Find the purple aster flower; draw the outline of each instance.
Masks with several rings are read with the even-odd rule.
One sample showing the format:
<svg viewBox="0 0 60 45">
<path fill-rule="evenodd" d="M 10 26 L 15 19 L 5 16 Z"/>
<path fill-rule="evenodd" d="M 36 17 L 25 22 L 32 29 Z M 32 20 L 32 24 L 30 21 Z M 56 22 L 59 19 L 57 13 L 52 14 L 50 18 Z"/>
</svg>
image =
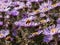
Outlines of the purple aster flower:
<svg viewBox="0 0 60 45">
<path fill-rule="evenodd" d="M 29 20 L 30 21 L 37 19 L 36 18 L 36 16 L 29 16 L 25 18 L 24 17 L 20 20 L 24 22 L 25 20 L 25 22 Z"/>
<path fill-rule="evenodd" d="M 30 22 L 21 21 L 13 23 L 17 26 L 22 26 L 27 27 L 31 27 L 34 26 L 32 27 L 39 25 L 41 23 Z"/>
<path fill-rule="evenodd" d="M 31 26 L 36 26 L 40 24 L 41 23 L 36 23 L 31 20 L 35 20 L 36 19 L 36 15 L 35 17 L 33 16 L 31 16 L 27 18 L 24 18 L 14 23 L 15 25 L 20 26 L 28 27 Z"/>
<path fill-rule="evenodd" d="M 41 4 L 39 9 L 41 13 L 42 12 L 45 12 L 50 10 L 58 6 L 58 3 L 56 3 L 52 5 L 51 4 L 47 2 L 48 3 L 45 2 Z M 43 7 L 43 5 L 44 5 L 44 6 Z"/>
<path fill-rule="evenodd" d="M 36 17 L 30 16 L 31 17 L 24 18 L 20 20 L 15 22 L 14 24 L 17 25 L 21 25 L 19 26 L 27 25 L 25 26 L 29 25 L 25 23 L 28 22 L 30 23 L 31 21 L 36 19 Z"/>
<path fill-rule="evenodd" d="M 13 10 L 11 11 L 5 12 L 10 15 L 15 16 L 19 15 L 19 12 L 17 10 Z"/>
<path fill-rule="evenodd" d="M 40 9 L 43 9 L 47 7 L 48 8 L 51 6 L 52 2 L 50 1 L 46 2 L 45 2 L 41 4 Z"/>
<path fill-rule="evenodd" d="M 0 33 L 0 38 L 4 38 L 5 37 L 9 34 L 9 30 L 1 30 Z"/>
<path fill-rule="evenodd" d="M 11 4 L 12 0 L 1 0 L 0 3 L 0 12 L 7 11 L 8 6 Z M 3 3 L 3 4 L 2 5 L 2 3 Z"/>
<path fill-rule="evenodd" d="M 3 24 L 2 20 L 1 22 L 0 20 L 0 26 L 4 25 Z"/>
<path fill-rule="evenodd" d="M 45 6 L 41 5 L 39 10 L 41 11 L 39 12 L 45 12 L 49 10 L 48 6 L 49 7 L 47 4 L 43 5 Z"/>
<path fill-rule="evenodd" d="M 50 26 L 45 29 L 44 28 L 43 34 L 46 35 L 50 35 L 59 34 L 60 32 L 60 24 L 55 25 L 57 26 L 54 25 Z"/>
<path fill-rule="evenodd" d="M 49 35 L 45 36 L 44 37 L 43 42 L 47 42 L 46 43 L 50 42 L 53 38 L 53 36 Z"/>
<path fill-rule="evenodd" d="M 49 28 L 44 29 L 44 30 L 43 34 L 46 35 L 53 35 L 57 33 L 59 28 L 57 28 L 53 25 L 51 26 L 47 27 Z"/>
</svg>

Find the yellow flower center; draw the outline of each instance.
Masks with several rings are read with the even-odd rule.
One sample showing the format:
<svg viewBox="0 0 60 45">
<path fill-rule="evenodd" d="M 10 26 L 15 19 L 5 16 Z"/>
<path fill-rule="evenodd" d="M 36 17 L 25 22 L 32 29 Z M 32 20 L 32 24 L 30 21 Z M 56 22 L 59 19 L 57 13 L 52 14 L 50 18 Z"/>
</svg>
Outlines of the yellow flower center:
<svg viewBox="0 0 60 45">
<path fill-rule="evenodd" d="M 40 12 L 40 10 L 36 10 L 33 12 L 38 13 Z"/>
<path fill-rule="evenodd" d="M 4 35 L 2 34 L 0 34 L 0 37 Z"/>
<path fill-rule="evenodd" d="M 48 9 L 49 8 L 44 8 L 44 11 L 47 11 Z"/>
<path fill-rule="evenodd" d="M 55 7 L 58 5 L 54 4 L 51 6 Z"/>
<path fill-rule="evenodd" d="M 50 30 L 52 31 L 50 32 L 55 33 L 56 31 L 56 29 L 54 28 Z"/>
<path fill-rule="evenodd" d="M 33 33 L 33 35 L 38 35 L 38 32 L 34 32 L 36 33 Z"/>
<path fill-rule="evenodd" d="M 39 22 L 44 23 L 46 22 L 46 20 L 42 20 Z"/>
</svg>

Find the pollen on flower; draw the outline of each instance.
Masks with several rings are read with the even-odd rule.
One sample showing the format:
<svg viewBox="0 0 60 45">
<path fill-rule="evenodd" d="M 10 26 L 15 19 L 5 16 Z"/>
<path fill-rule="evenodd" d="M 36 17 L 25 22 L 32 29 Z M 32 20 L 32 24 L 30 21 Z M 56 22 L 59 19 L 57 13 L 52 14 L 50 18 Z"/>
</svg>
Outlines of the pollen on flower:
<svg viewBox="0 0 60 45">
<path fill-rule="evenodd" d="M 55 33 L 56 31 L 55 27 L 54 29 L 53 27 L 51 30 L 52 33 Z"/>
<path fill-rule="evenodd" d="M 47 11 L 48 9 L 49 8 L 44 8 L 44 11 Z"/>
<path fill-rule="evenodd" d="M 36 33 L 33 33 L 33 35 L 38 35 L 38 32 L 34 32 Z"/>
<path fill-rule="evenodd" d="M 40 20 L 41 23 L 46 23 L 46 20 Z"/>
<path fill-rule="evenodd" d="M 0 34 L 0 37 L 4 35 L 2 34 Z"/>
<path fill-rule="evenodd" d="M 34 10 L 35 13 L 39 13 L 41 11 L 39 10 Z"/>
<path fill-rule="evenodd" d="M 51 5 L 54 7 L 56 7 L 56 4 Z"/>
</svg>

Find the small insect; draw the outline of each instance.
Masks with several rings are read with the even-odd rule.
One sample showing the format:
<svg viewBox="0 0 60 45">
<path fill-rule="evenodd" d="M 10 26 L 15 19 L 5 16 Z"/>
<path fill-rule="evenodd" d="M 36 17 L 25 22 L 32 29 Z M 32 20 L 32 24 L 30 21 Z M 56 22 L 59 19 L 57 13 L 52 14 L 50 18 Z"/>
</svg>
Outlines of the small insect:
<svg viewBox="0 0 60 45">
<path fill-rule="evenodd" d="M 48 9 L 49 8 L 44 8 L 44 11 L 47 11 Z"/>
<path fill-rule="evenodd" d="M 32 21 L 28 20 L 27 19 L 26 24 L 28 24 Z"/>
</svg>

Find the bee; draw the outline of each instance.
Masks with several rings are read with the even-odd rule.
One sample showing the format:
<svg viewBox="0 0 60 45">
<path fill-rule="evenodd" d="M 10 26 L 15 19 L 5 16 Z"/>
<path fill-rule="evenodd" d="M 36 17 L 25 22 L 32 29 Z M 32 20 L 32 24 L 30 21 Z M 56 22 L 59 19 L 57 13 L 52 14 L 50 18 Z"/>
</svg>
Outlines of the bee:
<svg viewBox="0 0 60 45">
<path fill-rule="evenodd" d="M 26 24 L 28 24 L 32 21 L 28 20 L 27 19 Z"/>
</svg>

